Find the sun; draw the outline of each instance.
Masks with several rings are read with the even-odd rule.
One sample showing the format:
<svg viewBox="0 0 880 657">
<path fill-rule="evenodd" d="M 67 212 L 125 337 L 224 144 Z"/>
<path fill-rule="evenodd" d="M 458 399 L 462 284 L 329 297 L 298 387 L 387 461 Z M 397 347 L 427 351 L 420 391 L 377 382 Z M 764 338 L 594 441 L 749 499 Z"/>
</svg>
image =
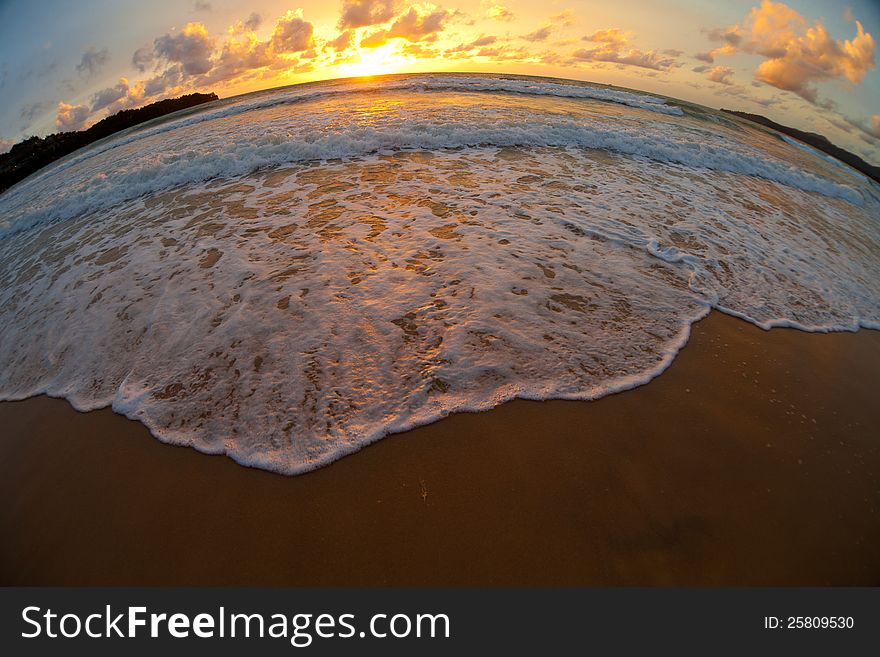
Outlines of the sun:
<svg viewBox="0 0 880 657">
<path fill-rule="evenodd" d="M 399 72 L 402 67 L 406 65 L 408 58 L 400 53 L 394 44 L 389 43 L 376 48 L 359 48 L 353 60 L 340 66 L 340 72 L 347 76 L 355 77 L 380 75 Z"/>
</svg>

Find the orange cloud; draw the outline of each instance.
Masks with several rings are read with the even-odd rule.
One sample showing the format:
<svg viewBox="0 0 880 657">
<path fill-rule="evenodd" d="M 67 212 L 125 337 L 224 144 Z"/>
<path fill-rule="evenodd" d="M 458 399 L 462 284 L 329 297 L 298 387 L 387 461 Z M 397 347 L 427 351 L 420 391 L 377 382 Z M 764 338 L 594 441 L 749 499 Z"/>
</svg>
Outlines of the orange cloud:
<svg viewBox="0 0 880 657">
<path fill-rule="evenodd" d="M 246 32 L 252 32 L 258 29 L 262 22 L 262 16 L 258 13 L 252 12 L 246 20 L 238 20 L 227 29 L 230 34 L 240 34 Z"/>
<path fill-rule="evenodd" d="M 148 100 L 183 92 L 207 85 L 221 84 L 274 70 L 289 69 L 302 70 L 308 66 L 302 59 L 316 57 L 313 25 L 303 19 L 300 12 L 288 11 L 276 20 L 271 36 L 265 41 L 258 40 L 253 30 L 263 22 L 259 14 L 253 13 L 245 20 L 233 22 L 218 50 L 218 39 L 210 35 L 206 27 L 199 22 L 190 22 L 179 32 L 170 32 L 155 39 L 152 45 L 138 49 L 132 56 L 132 66 L 143 72 L 151 65 L 156 73 L 150 78 L 132 83 L 123 78 L 115 85 L 102 89 L 93 94 L 88 105 L 60 104 L 55 124 L 62 129 L 78 129 L 92 114 L 105 111 L 109 113 L 141 104 Z"/>
<path fill-rule="evenodd" d="M 528 34 L 523 35 L 522 38 L 531 42 L 537 42 L 547 40 L 552 33 L 553 29 L 553 25 L 547 25 Z"/>
<path fill-rule="evenodd" d="M 300 13 L 288 10 L 277 22 L 268 46 L 276 53 L 290 53 L 306 51 L 312 47 L 313 25 L 302 19 Z"/>
<path fill-rule="evenodd" d="M 780 89 L 794 92 L 811 103 L 818 104 L 817 82 L 844 78 L 854 84 L 859 84 L 867 72 L 875 67 L 875 43 L 871 34 L 866 32 L 860 22 L 856 21 L 857 35 L 851 40 L 832 39 L 822 21 L 816 21 L 812 27 L 803 16 L 785 4 L 764 0 L 761 5 L 753 8 L 743 24 L 708 33 L 711 39 L 724 42 L 722 46 L 696 57 L 711 62 L 715 56 L 737 52 L 757 54 L 765 58 L 755 71 L 756 79 Z"/>
<path fill-rule="evenodd" d="M 374 48 L 384 45 L 390 39 L 397 38 L 404 39 L 412 43 L 423 41 L 434 41 L 445 28 L 452 15 L 448 10 L 435 8 L 429 5 L 426 9 L 413 6 L 397 17 L 389 29 L 379 29 L 362 37 L 359 43 L 361 47 Z"/>
<path fill-rule="evenodd" d="M 158 58 L 163 58 L 169 62 L 181 64 L 185 73 L 192 75 L 206 73 L 211 67 L 210 57 L 214 49 L 215 41 L 209 34 L 206 27 L 202 23 L 192 22 L 186 25 L 179 34 L 165 34 L 154 41 L 153 54 Z"/>
<path fill-rule="evenodd" d="M 445 25 L 451 14 L 445 9 L 435 9 L 427 13 L 423 14 L 413 6 L 408 11 L 397 18 L 393 24 L 388 34 L 389 38 L 404 38 L 412 42 L 419 41 L 425 38 L 431 38 L 444 29 Z"/>
<path fill-rule="evenodd" d="M 734 73 L 732 69 L 721 66 L 716 66 L 707 73 L 706 77 L 711 81 L 722 84 L 727 85 L 733 84 L 731 79 Z"/>
<path fill-rule="evenodd" d="M 379 30 L 377 31 L 362 37 L 359 43 L 359 47 L 370 48 L 376 48 L 386 44 L 388 40 L 387 34 L 388 34 L 387 30 Z"/>
<path fill-rule="evenodd" d="M 92 100 L 91 111 L 95 112 L 105 108 L 115 105 L 117 109 L 121 109 L 121 106 L 129 103 L 126 101 L 138 102 L 143 96 L 143 85 L 136 85 L 133 89 L 126 78 L 121 78 L 117 84 L 99 91 L 92 95 Z"/>
<path fill-rule="evenodd" d="M 363 27 L 386 23 L 392 19 L 395 13 L 396 0 L 343 0 L 342 11 L 338 24 L 339 29 Z"/>
<path fill-rule="evenodd" d="M 227 80 L 243 72 L 261 68 L 272 64 L 269 42 L 259 42 L 253 32 L 248 32 L 242 35 L 232 37 L 225 42 L 218 57 L 214 60 L 212 69 L 205 75 L 207 83 L 217 80 Z M 173 79 L 169 79 L 168 83 L 174 83 Z"/>
<path fill-rule="evenodd" d="M 471 42 L 460 44 L 446 51 L 446 53 L 466 53 L 474 50 L 478 48 L 484 48 L 498 42 L 498 37 L 493 35 L 482 35 Z"/>
<path fill-rule="evenodd" d="M 159 74 L 149 79 L 144 82 L 144 96 L 151 97 L 169 94 L 175 90 L 179 89 L 186 77 L 180 65 L 176 65 L 168 68 Z"/>
<path fill-rule="evenodd" d="M 596 31 L 592 35 L 583 38 L 586 40 L 608 44 L 614 44 L 614 47 L 627 45 L 629 39 L 630 33 L 625 32 L 618 28 L 610 28 Z"/>
<path fill-rule="evenodd" d="M 80 129 L 88 118 L 90 111 L 87 106 L 69 104 L 62 101 L 58 103 L 55 125 L 60 131 L 71 131 Z"/>
<path fill-rule="evenodd" d="M 573 60 L 614 63 L 661 71 L 669 70 L 678 64 L 677 60 L 672 56 L 659 53 L 655 51 L 644 51 L 630 44 L 631 34 L 618 28 L 609 28 L 596 31 L 591 35 L 583 37 L 583 40 L 599 44 L 591 49 L 579 49 L 572 54 Z"/>
<path fill-rule="evenodd" d="M 327 43 L 327 46 L 337 51 L 344 51 L 353 45 L 354 30 L 345 30 L 335 39 Z"/>
<path fill-rule="evenodd" d="M 485 2 L 483 4 L 485 8 L 485 14 L 487 17 L 498 21 L 507 22 L 514 20 L 515 14 L 510 9 L 503 5 L 499 4 L 490 5 L 492 4 Z"/>
</svg>

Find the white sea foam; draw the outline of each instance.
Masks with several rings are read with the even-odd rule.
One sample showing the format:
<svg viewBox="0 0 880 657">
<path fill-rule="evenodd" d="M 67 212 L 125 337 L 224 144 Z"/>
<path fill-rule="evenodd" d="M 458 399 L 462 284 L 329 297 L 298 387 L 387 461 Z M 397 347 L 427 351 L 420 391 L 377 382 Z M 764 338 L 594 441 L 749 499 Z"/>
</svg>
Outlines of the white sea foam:
<svg viewBox="0 0 880 657">
<path fill-rule="evenodd" d="M 0 399 L 17 399 L 41 393 L 66 397 L 80 410 L 107 406 L 145 423 L 159 438 L 289 474 L 313 469 L 380 437 L 457 411 L 486 409 L 512 397 L 589 399 L 648 381 L 668 366 L 694 322 L 715 307 L 767 328 L 782 325 L 821 331 L 880 327 L 880 203 L 870 185 L 759 131 L 738 131 L 727 124 L 664 114 L 647 119 L 640 109 L 548 94 L 530 99 L 497 89 L 520 80 L 500 80 L 490 91 L 445 89 L 442 75 L 429 93 L 415 88 L 326 95 L 296 104 L 272 103 L 272 93 L 235 102 L 263 104 L 257 108 L 207 119 L 198 115 L 147 128 L 77 156 L 0 196 L 7 231 L 0 239 Z"/>
</svg>

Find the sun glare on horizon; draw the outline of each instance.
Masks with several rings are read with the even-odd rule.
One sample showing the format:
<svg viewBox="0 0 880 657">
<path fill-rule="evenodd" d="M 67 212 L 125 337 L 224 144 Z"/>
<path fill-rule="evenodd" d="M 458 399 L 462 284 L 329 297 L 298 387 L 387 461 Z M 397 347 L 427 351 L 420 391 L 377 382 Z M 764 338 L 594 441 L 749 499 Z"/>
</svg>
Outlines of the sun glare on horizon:
<svg viewBox="0 0 880 657">
<path fill-rule="evenodd" d="M 400 73 L 410 62 L 410 58 L 400 53 L 399 49 L 394 43 L 388 43 L 376 48 L 360 47 L 354 59 L 338 66 L 337 70 L 345 77 L 364 77 Z"/>
</svg>

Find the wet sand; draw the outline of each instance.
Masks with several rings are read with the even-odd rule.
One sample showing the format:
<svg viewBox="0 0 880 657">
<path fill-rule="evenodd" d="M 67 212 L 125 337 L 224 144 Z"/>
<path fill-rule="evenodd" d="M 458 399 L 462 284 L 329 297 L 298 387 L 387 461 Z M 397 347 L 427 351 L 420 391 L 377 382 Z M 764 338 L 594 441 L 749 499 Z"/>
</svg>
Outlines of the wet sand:
<svg viewBox="0 0 880 657">
<path fill-rule="evenodd" d="M 107 410 L 78 414 L 64 401 L 42 397 L 0 405 L 0 496 L 0 584 L 175 585 L 202 584 L 299 585 L 880 585 L 880 402 L 880 332 L 809 334 L 787 329 L 762 330 L 739 320 L 715 313 L 695 326 L 691 340 L 668 371 L 648 385 L 594 402 L 512 402 L 486 413 L 459 415 L 382 441 L 313 473 L 291 478 L 239 466 L 227 458 L 160 444 L 141 426 Z"/>
</svg>

